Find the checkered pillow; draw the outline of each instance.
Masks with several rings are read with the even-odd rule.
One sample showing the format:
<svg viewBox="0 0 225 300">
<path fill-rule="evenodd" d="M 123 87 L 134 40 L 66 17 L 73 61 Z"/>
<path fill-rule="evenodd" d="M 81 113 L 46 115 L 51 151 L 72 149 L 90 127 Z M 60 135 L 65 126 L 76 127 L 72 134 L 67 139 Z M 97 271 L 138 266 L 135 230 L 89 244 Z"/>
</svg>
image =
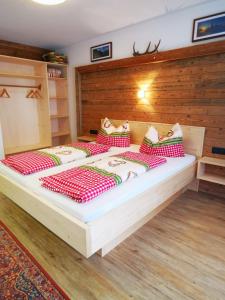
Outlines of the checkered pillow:
<svg viewBox="0 0 225 300">
<path fill-rule="evenodd" d="M 166 136 L 162 136 L 160 137 L 157 130 L 152 126 L 149 128 L 145 136 L 142 144 L 140 148 L 140 152 L 152 155 L 156 155 L 170 157 L 184 157 L 183 136 L 182 130 L 179 124 L 177 122 L 167 134 Z"/>
<path fill-rule="evenodd" d="M 118 147 L 129 147 L 130 145 L 130 132 L 129 125 L 128 121 L 118 127 L 114 127 L 110 120 L 107 117 L 103 122 L 102 127 L 99 132 L 96 142 L 100 144 L 108 145 Z"/>
<path fill-rule="evenodd" d="M 107 152 L 109 151 L 110 147 L 109 145 L 103 145 L 90 143 L 82 142 L 75 142 L 70 145 L 76 149 L 79 149 L 87 152 L 87 157 Z"/>
</svg>

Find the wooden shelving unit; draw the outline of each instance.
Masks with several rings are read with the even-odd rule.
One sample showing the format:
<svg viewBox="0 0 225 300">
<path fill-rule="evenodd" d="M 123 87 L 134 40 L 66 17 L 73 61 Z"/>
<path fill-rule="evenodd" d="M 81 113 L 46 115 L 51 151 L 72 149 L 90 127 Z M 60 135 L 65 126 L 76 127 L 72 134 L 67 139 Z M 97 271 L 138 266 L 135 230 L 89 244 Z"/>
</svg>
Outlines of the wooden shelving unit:
<svg viewBox="0 0 225 300">
<path fill-rule="evenodd" d="M 2 129 L 4 151 L 6 155 L 9 154 L 17 153 L 51 146 L 51 127 L 49 115 L 48 81 L 47 78 L 47 68 L 45 62 L 36 61 L 0 55 L 0 91 L 4 88 L 6 89 L 10 97 L 8 98 L 0 97 L 0 121 Z M 27 98 L 27 94 L 33 89 L 31 87 L 38 87 L 33 90 L 38 90 L 40 97 L 36 98 Z"/>
<path fill-rule="evenodd" d="M 68 66 L 64 64 L 49 63 L 7 56 L 0 55 L 0 91 L 5 87 L 11 98 L 0 97 L 0 124 L 2 128 L 3 142 L 4 151 L 5 155 L 44 148 L 53 145 L 65 144 L 71 142 L 68 107 L 68 87 L 67 80 Z M 48 72 L 49 68 L 61 71 L 61 77 L 48 77 Z M 27 98 L 28 93 L 32 89 L 41 95 L 36 98 Z"/>
<path fill-rule="evenodd" d="M 209 157 L 202 157 L 198 162 L 197 178 L 201 180 L 203 180 L 219 184 L 224 185 L 225 185 L 225 159 L 221 159 Z M 220 175 L 212 173 L 210 173 L 207 169 L 207 165 L 211 165 L 224 168 L 224 174 Z"/>
<path fill-rule="evenodd" d="M 56 64 L 48 63 L 47 66 L 48 69 L 53 68 L 61 71 L 61 77 L 49 77 L 48 79 L 50 110 L 51 127 L 52 143 L 53 145 L 57 145 L 66 144 L 71 142 L 70 128 L 69 124 L 68 103 L 68 88 L 67 77 L 68 69 L 67 65 L 63 64 Z"/>
</svg>

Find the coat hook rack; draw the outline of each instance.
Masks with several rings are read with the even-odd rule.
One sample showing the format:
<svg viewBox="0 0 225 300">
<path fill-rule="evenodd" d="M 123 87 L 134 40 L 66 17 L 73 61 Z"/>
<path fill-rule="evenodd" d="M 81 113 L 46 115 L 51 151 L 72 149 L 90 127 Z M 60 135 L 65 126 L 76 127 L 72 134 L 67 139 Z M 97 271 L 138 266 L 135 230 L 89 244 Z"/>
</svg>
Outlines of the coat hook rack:
<svg viewBox="0 0 225 300">
<path fill-rule="evenodd" d="M 42 98 L 40 93 L 38 92 L 41 91 L 42 85 L 40 84 L 35 86 L 31 85 L 22 85 L 4 84 L 0 84 L 0 87 L 9 87 L 24 88 L 28 88 L 33 89 L 27 94 L 26 98 L 34 98 L 38 99 Z M 5 88 L 3 88 L 1 93 L 0 91 L 0 97 L 9 98 L 10 98 L 10 96 Z M 37 90 L 32 90 L 35 89 Z"/>
<path fill-rule="evenodd" d="M 5 98 L 10 98 L 10 96 L 8 92 L 4 87 L 0 93 L 0 97 Z"/>
<path fill-rule="evenodd" d="M 41 90 L 42 86 L 41 84 L 37 85 L 38 86 L 23 85 L 15 85 L 11 84 L 13 85 L 9 84 L 1 84 L 0 82 L 0 86 L 3 87 L 10 87 L 25 88 L 31 88 Z"/>
</svg>

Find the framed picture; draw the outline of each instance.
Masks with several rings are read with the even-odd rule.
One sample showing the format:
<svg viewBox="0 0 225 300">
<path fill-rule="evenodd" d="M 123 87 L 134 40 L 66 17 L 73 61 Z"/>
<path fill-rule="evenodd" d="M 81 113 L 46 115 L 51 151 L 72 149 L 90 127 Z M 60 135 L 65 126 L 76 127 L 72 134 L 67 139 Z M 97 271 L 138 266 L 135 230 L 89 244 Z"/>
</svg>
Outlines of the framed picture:
<svg viewBox="0 0 225 300">
<path fill-rule="evenodd" d="M 108 42 L 103 44 L 94 46 L 90 48 L 91 52 L 91 62 L 93 62 L 106 59 L 112 58 L 112 42 Z"/>
<path fill-rule="evenodd" d="M 194 19 L 193 23 L 193 27 L 192 42 L 195 42 L 203 40 L 216 38 L 218 37 L 225 36 L 225 12 L 221 12 L 221 13 L 216 14 Z"/>
</svg>

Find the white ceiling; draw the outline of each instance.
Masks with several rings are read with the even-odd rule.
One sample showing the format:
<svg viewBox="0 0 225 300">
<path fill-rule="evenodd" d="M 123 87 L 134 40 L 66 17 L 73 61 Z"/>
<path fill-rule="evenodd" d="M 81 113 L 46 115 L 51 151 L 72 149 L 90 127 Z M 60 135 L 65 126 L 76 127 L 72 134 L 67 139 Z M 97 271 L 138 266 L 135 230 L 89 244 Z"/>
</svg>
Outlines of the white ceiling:
<svg viewBox="0 0 225 300">
<path fill-rule="evenodd" d="M 0 0 L 0 39 L 33 45 L 48 48 L 62 48 L 82 40 L 88 39 L 121 28 L 174 11 L 205 2 L 210 2 L 210 0 L 68 0 L 63 4 L 56 6 L 45 6 L 35 3 L 30 0 Z"/>
</svg>

